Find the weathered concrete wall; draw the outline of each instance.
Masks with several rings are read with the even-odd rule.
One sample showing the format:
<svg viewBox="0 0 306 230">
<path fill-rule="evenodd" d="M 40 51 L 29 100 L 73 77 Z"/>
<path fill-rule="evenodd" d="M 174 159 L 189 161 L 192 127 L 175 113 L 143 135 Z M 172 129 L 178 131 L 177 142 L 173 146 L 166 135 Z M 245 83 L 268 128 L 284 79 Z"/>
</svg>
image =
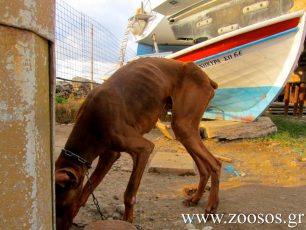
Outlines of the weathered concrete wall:
<svg viewBox="0 0 306 230">
<path fill-rule="evenodd" d="M 0 229 L 44 229 L 48 230 L 53 228 L 52 219 L 52 203 L 53 199 L 52 186 L 52 127 L 50 98 L 49 53 L 49 41 L 54 39 L 54 2 L 41 0 L 19 0 L 1 1 L 0 14 L 0 141 Z M 43 15 L 48 18 L 48 22 L 40 24 L 41 18 L 34 15 Z M 11 26 L 14 21 L 14 27 Z"/>
<path fill-rule="evenodd" d="M 0 24 L 10 25 L 14 27 L 26 29 L 34 31 L 37 34 L 49 40 L 54 40 L 54 14 L 55 0 L 0 0 Z"/>
</svg>

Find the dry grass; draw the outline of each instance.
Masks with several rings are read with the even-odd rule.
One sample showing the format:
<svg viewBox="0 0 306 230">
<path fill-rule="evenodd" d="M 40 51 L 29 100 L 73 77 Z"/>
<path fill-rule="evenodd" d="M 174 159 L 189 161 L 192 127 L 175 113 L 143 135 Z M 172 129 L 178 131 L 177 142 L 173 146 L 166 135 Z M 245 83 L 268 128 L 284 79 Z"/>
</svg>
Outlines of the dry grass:
<svg viewBox="0 0 306 230">
<path fill-rule="evenodd" d="M 77 114 L 78 111 L 85 98 L 77 99 L 72 96 L 67 100 L 62 103 L 56 103 L 55 114 L 56 112 L 56 122 L 61 124 L 65 124 L 72 123 L 75 121 Z"/>
</svg>

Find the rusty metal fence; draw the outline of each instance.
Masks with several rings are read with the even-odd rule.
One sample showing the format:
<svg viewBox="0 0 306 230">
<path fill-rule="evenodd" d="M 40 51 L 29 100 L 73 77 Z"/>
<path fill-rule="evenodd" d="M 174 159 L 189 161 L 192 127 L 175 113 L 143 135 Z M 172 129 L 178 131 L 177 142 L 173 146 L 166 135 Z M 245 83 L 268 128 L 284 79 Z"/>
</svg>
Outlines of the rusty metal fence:
<svg viewBox="0 0 306 230">
<path fill-rule="evenodd" d="M 56 25 L 55 38 L 56 68 L 56 73 L 57 79 L 69 81 L 83 81 L 100 83 L 112 73 L 117 68 L 121 42 L 122 39 L 117 37 L 104 27 L 103 25 L 84 14 L 76 10 L 62 0 L 56 0 Z M 135 52 L 129 47 L 126 48 L 126 60 L 136 55 Z"/>
</svg>

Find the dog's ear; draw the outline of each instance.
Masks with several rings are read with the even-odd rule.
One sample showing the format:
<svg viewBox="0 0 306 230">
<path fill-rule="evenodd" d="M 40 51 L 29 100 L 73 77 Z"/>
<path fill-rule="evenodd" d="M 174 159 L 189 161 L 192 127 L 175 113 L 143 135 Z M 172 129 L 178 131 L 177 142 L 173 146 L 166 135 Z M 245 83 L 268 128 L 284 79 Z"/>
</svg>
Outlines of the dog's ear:
<svg viewBox="0 0 306 230">
<path fill-rule="evenodd" d="M 79 182 L 79 179 L 76 171 L 72 169 L 64 168 L 62 169 L 60 169 L 55 172 L 55 178 L 56 184 L 63 188 L 73 188 L 77 186 Z"/>
</svg>

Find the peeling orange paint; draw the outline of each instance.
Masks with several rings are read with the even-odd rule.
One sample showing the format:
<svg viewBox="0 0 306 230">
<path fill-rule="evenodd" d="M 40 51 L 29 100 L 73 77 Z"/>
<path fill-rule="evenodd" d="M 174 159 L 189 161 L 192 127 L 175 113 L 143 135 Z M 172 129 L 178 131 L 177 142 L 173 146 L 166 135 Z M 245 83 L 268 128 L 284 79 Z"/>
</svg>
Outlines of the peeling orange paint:
<svg viewBox="0 0 306 230">
<path fill-rule="evenodd" d="M 243 117 L 240 117 L 240 118 L 242 121 L 251 122 L 255 120 L 256 119 L 252 116 L 247 116 Z"/>
</svg>

